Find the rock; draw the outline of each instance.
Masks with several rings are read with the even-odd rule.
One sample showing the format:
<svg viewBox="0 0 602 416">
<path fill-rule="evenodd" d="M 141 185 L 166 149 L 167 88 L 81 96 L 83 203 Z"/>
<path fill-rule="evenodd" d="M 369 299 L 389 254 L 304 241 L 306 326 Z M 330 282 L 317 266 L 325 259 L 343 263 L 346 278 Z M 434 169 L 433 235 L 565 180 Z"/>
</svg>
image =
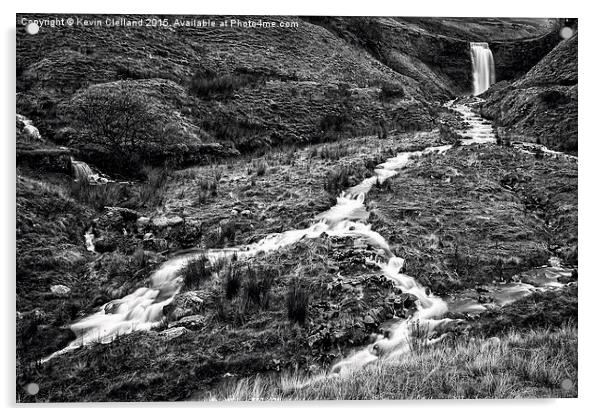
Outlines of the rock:
<svg viewBox="0 0 602 416">
<path fill-rule="evenodd" d="M 149 225 L 151 221 L 149 217 L 139 217 L 136 223 L 136 228 L 139 234 L 140 233 L 144 233 Z"/>
<path fill-rule="evenodd" d="M 152 239 L 147 239 L 143 240 L 143 247 L 145 250 L 149 250 L 159 252 L 164 251 L 168 249 L 169 245 L 167 240 L 163 238 L 150 238 Z"/>
<path fill-rule="evenodd" d="M 147 226 L 150 222 L 151 221 L 149 217 L 139 217 L 137 221 L 137 224 L 140 226 Z"/>
<path fill-rule="evenodd" d="M 184 223 L 184 219 L 182 217 L 178 216 L 160 216 L 152 219 L 152 223 L 155 227 L 160 228 L 164 228 L 176 226 L 181 224 Z"/>
<path fill-rule="evenodd" d="M 416 306 L 416 302 L 418 299 L 415 295 L 408 293 L 406 295 L 405 293 L 404 306 L 407 309 L 415 308 Z"/>
<path fill-rule="evenodd" d="M 109 302 L 104 306 L 104 310 L 105 314 L 114 314 L 118 312 L 119 306 L 123 303 L 118 300 L 114 300 Z"/>
<path fill-rule="evenodd" d="M 207 317 L 202 315 L 189 315 L 191 316 L 186 316 L 179 320 L 175 322 L 170 323 L 169 326 L 171 328 L 182 327 L 189 330 L 194 330 L 192 331 L 203 329 L 206 325 Z"/>
<path fill-rule="evenodd" d="M 199 296 L 198 292 L 185 292 L 177 294 L 172 302 L 163 308 L 163 312 L 169 322 L 179 321 L 186 316 L 196 315 L 203 311 L 205 304 L 205 300 Z"/>
<path fill-rule="evenodd" d="M 95 226 L 103 230 L 109 230 L 119 232 L 119 234 L 123 234 L 123 229 L 134 225 L 140 214 L 136 211 L 131 209 L 119 207 L 106 207 L 103 213 L 95 222 Z"/>
<path fill-rule="evenodd" d="M 375 326 L 376 324 L 376 322 L 372 316 L 369 315 L 365 315 L 363 319 L 363 323 L 367 326 Z"/>
<path fill-rule="evenodd" d="M 71 289 L 68 287 L 64 285 L 58 284 L 59 285 L 54 285 L 50 287 L 51 292 L 56 295 L 62 297 L 67 296 L 71 293 Z"/>
<path fill-rule="evenodd" d="M 183 327 L 179 326 L 167 329 L 159 333 L 160 336 L 166 338 L 167 340 L 171 340 L 182 336 L 189 332 L 189 330 Z"/>
</svg>

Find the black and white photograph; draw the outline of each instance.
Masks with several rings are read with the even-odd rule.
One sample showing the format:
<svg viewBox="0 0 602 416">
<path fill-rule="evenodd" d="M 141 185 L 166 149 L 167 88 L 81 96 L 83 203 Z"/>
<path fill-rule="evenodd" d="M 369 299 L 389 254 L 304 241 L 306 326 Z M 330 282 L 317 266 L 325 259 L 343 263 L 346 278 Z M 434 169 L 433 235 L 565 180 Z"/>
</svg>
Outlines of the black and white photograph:
<svg viewBox="0 0 602 416">
<path fill-rule="evenodd" d="M 449 399 L 566 399 L 579 397 L 578 368 L 578 15 L 554 16 L 542 8 L 540 17 L 452 17 L 388 15 L 128 14 L 35 13 L 33 7 L 16 14 L 16 132 L 15 143 L 16 240 L 15 393 L 16 404 L 113 402 L 386 401 Z"/>
</svg>

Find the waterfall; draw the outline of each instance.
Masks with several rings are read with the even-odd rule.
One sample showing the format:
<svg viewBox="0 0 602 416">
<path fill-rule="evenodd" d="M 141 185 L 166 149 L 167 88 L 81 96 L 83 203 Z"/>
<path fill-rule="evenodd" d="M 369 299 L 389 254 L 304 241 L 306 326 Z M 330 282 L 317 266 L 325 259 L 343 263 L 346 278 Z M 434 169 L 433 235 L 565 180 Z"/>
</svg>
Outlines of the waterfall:
<svg viewBox="0 0 602 416">
<path fill-rule="evenodd" d="M 83 183 L 94 184 L 92 185 L 101 184 L 105 184 L 109 182 L 114 182 L 104 175 L 97 170 L 93 168 L 85 162 L 76 160 L 71 157 L 72 172 L 74 177 L 77 182 Z"/>
<path fill-rule="evenodd" d="M 88 182 L 92 181 L 93 172 L 89 165 L 85 162 L 79 161 L 72 159 L 71 161 L 73 173 L 76 181 L 83 182 Z"/>
<path fill-rule="evenodd" d="M 475 42 L 470 43 L 471 51 L 471 56 L 473 76 L 473 95 L 477 96 L 486 91 L 495 81 L 495 68 L 493 56 L 488 44 L 484 42 Z"/>
</svg>

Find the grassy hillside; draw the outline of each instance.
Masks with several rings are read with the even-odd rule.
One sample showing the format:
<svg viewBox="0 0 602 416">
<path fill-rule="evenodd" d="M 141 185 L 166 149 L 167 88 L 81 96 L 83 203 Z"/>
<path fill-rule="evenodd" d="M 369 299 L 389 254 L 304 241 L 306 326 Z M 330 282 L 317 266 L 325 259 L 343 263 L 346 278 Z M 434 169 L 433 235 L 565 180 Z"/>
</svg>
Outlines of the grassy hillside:
<svg viewBox="0 0 602 416">
<path fill-rule="evenodd" d="M 410 130 L 427 126 L 433 121 L 429 109 L 420 102 L 429 86 L 396 72 L 375 59 L 365 50 L 349 44 L 322 27 L 292 17 L 287 19 L 300 23 L 298 28 L 257 30 L 241 28 L 212 29 L 176 28 L 74 27 L 43 28 L 36 36 L 27 35 L 21 26 L 17 32 L 17 110 L 34 121 L 44 137 L 79 150 L 84 159 L 94 162 L 102 149 L 92 149 L 81 140 L 73 140 L 73 136 L 88 136 L 87 131 L 81 131 L 71 115 L 75 99 L 93 88 L 109 90 L 115 81 L 121 81 L 150 106 L 163 109 L 164 124 L 173 125 L 174 131 L 185 130 L 193 133 L 194 137 L 180 138 L 184 145 L 193 146 L 194 150 L 182 150 L 178 153 L 186 160 L 204 144 L 200 154 L 218 157 L 284 143 L 305 143 L 331 140 L 337 136 L 374 132 L 383 118 L 393 121 L 397 129 Z M 170 140 L 157 131 L 154 141 L 161 144 Z M 418 115 L 406 124 L 406 113 Z M 224 146 L 216 150 L 216 142 Z M 165 153 L 171 153 L 169 149 L 160 149 Z"/>
<path fill-rule="evenodd" d="M 548 22 L 485 21 L 481 26 L 475 21 L 462 30 L 454 19 L 348 18 L 304 18 L 271 16 L 271 20 L 287 20 L 299 25 L 293 28 L 252 29 L 236 27 L 223 28 L 157 27 L 43 27 L 35 37 L 27 34 L 21 25 L 17 31 L 17 111 L 33 120 L 45 138 L 73 149 L 81 159 L 124 174 L 136 174 L 142 163 L 185 165 L 286 144 L 312 143 L 335 140 L 340 137 L 375 133 L 385 121 L 389 130 L 410 131 L 433 127 L 434 100 L 440 102 L 469 89 L 471 76 L 468 40 L 474 38 L 490 38 L 497 34 L 510 38 L 511 28 L 515 30 L 513 39 L 520 39 L 550 30 Z M 107 99 L 115 90 L 118 96 L 128 89 L 128 100 L 142 102 L 132 119 L 160 120 L 161 130 L 150 125 L 144 135 L 154 148 L 141 153 L 136 146 L 116 150 L 101 140 L 90 141 L 94 128 L 87 121 L 90 117 L 77 117 L 91 96 L 98 97 L 99 90 Z M 205 16 L 217 22 L 228 16 Z M 89 19 L 103 19 L 103 16 L 82 16 Z M 138 153 L 138 161 L 126 154 Z M 237 16 L 241 20 L 259 17 Z M 116 107 L 117 113 L 130 114 Z M 177 16 L 159 16 L 172 19 Z"/>
<path fill-rule="evenodd" d="M 408 262 L 408 273 L 440 293 L 447 293 L 451 290 L 497 280 L 505 280 L 521 272 L 546 263 L 551 255 L 562 257 L 569 264 L 577 262 L 577 162 L 548 158 L 542 159 L 511 149 L 487 146 L 472 146 L 453 149 L 443 155 L 424 157 L 392 179 L 388 185 L 369 196 L 373 210 L 371 222 Z"/>
<path fill-rule="evenodd" d="M 124 334 L 109 344 L 91 344 L 42 363 L 38 361 L 76 338 L 69 326 L 107 303 L 103 313 L 114 314 L 117 300 L 148 284 L 154 270 L 178 255 L 255 243 L 270 234 L 308 227 L 336 202 L 339 193 L 372 175 L 377 165 L 400 152 L 456 144 L 465 126 L 458 113 L 440 103 L 469 90 L 471 74 L 468 42 L 478 40 L 504 43 L 507 62 L 521 61 L 531 47 L 535 56 L 549 46 L 551 22 L 534 19 L 469 19 L 405 18 L 273 17 L 269 20 L 293 21 L 299 27 L 266 29 L 230 28 L 43 27 L 36 36 L 17 26 L 17 400 L 22 402 L 184 400 L 198 398 L 372 398 L 574 396 L 577 388 L 559 388 L 566 377 L 576 382 L 577 162 L 495 145 L 455 146 L 443 154 L 431 154 L 412 161 L 399 175 L 375 187 L 365 199 L 367 222 L 390 243 L 393 254 L 407 259 L 405 270 L 434 294 L 468 296 L 484 307 L 481 319 L 461 311 L 449 316 L 465 319 L 438 348 L 417 347 L 407 359 L 367 368 L 351 383 L 329 379 L 312 390 L 290 388 L 293 380 L 319 374 L 388 330 L 393 321 L 416 312 L 416 297 L 397 288 L 370 259 L 384 255 L 368 241 L 321 236 L 249 258 L 211 264 L 203 255 L 172 275 L 182 288 L 162 311 L 160 324 L 151 330 Z M 517 278 L 554 256 L 574 269 L 571 287 L 530 296 L 510 306 L 499 307 L 488 301 L 486 283 Z M 511 91 L 529 91 L 558 78 L 541 65 Z M 80 159 L 117 181 L 97 185 L 72 174 Z M 28 382 L 41 386 L 37 395 L 26 394 Z"/>
<path fill-rule="evenodd" d="M 396 359 L 371 365 L 347 378 L 327 378 L 302 386 L 304 379 L 294 375 L 285 375 L 279 378 L 258 377 L 241 381 L 215 393 L 214 398 L 238 400 L 357 400 L 438 399 L 508 399 L 554 397 L 577 397 L 577 328 L 570 323 L 554 330 L 542 329 L 527 331 L 511 331 L 498 338 L 488 338 L 481 336 L 450 341 L 434 347 L 419 344 L 408 354 Z"/>
<path fill-rule="evenodd" d="M 524 76 L 512 83 L 501 83 L 496 85 L 483 96 L 486 100 L 481 111 L 484 116 L 492 119 L 498 127 L 498 134 L 505 139 L 540 143 L 554 149 L 575 153 L 578 149 L 578 70 L 577 66 L 578 34 L 559 44 Z"/>
</svg>

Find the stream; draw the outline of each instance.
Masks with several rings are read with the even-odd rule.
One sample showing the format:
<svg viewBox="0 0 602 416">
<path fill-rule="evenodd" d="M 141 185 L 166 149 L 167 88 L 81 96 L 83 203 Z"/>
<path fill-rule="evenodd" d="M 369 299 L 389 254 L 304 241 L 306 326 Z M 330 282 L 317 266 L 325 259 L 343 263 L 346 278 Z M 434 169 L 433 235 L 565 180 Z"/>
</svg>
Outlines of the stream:
<svg viewBox="0 0 602 416">
<path fill-rule="evenodd" d="M 432 294 L 412 277 L 403 273 L 404 259 L 394 255 L 384 237 L 372 229 L 366 222 L 368 214 L 364 204 L 365 196 L 375 184 L 380 183 L 396 175 L 415 158 L 428 154 L 443 153 L 450 149 L 452 145 L 444 145 L 411 152 L 402 152 L 377 166 L 372 176 L 345 191 L 338 197 L 335 205 L 315 218 L 315 222 L 307 228 L 271 234 L 256 243 L 232 248 L 190 252 L 168 260 L 152 274 L 150 287 L 143 287 L 120 299 L 111 301 L 99 308 L 97 312 L 74 323 L 71 327 L 77 338 L 65 348 L 47 357 L 43 361 L 91 343 L 109 343 L 119 336 L 136 331 L 150 330 L 160 324 L 163 318 L 163 307 L 171 302 L 182 286 L 182 269 L 189 262 L 205 254 L 211 264 L 231 258 L 244 259 L 263 253 L 272 252 L 306 239 L 315 239 L 325 234 L 332 237 L 350 237 L 364 242 L 378 250 L 379 258 L 365 260 L 379 267 L 383 274 L 404 292 L 413 294 L 417 299 L 417 311 L 410 318 L 394 323 L 386 336 L 379 334 L 374 342 L 362 348 L 334 365 L 326 377 L 347 375 L 371 362 L 404 354 L 410 349 L 412 334 L 418 329 L 422 335 L 432 334 L 459 321 L 443 317 L 450 311 L 479 313 L 487 308 L 469 293 L 463 293 L 444 299 Z M 487 288 L 491 303 L 502 306 L 535 291 L 561 286 L 557 278 L 571 272 L 556 265 L 537 269 L 529 283 L 516 282 L 492 285 Z M 492 125 L 476 114 L 467 104 L 449 103 L 450 107 L 459 112 L 470 127 L 461 133 L 470 138 L 462 140 L 461 145 L 496 143 Z M 88 249 L 94 250 L 90 242 Z"/>
</svg>

